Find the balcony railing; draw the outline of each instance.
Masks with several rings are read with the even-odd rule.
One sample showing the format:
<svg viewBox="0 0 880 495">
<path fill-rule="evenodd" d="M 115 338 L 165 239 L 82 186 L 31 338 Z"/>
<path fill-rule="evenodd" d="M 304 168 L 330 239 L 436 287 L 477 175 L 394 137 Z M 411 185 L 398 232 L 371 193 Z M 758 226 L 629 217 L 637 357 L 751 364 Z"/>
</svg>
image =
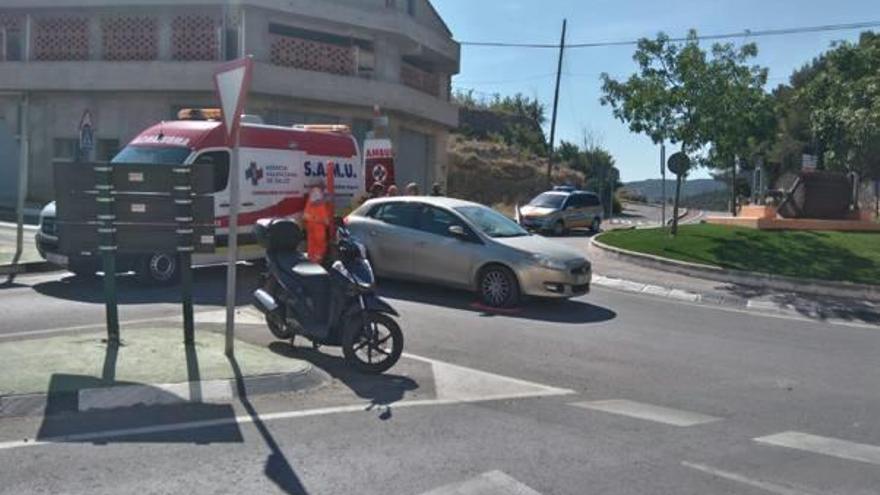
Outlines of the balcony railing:
<svg viewBox="0 0 880 495">
<path fill-rule="evenodd" d="M 271 63 L 281 66 L 347 76 L 353 76 L 357 74 L 357 65 L 356 48 L 352 46 L 343 46 L 287 36 L 273 35 L 271 43 Z"/>
<path fill-rule="evenodd" d="M 400 77 L 403 84 L 436 97 L 440 97 L 440 79 L 437 75 L 418 68 L 410 64 L 404 63 L 401 66 L 401 73 Z"/>
</svg>

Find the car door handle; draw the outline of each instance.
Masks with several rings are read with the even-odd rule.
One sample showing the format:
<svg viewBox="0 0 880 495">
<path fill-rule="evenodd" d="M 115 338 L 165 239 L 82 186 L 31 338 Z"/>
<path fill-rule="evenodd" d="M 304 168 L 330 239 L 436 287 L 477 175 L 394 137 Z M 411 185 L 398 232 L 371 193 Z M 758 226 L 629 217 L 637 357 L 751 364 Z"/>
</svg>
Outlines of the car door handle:
<svg viewBox="0 0 880 495">
<path fill-rule="evenodd" d="M 241 206 L 249 207 L 254 206 L 254 203 L 252 202 L 246 202 L 241 204 L 243 205 Z"/>
<path fill-rule="evenodd" d="M 227 208 L 230 206 L 230 203 L 220 203 L 218 207 Z"/>
</svg>

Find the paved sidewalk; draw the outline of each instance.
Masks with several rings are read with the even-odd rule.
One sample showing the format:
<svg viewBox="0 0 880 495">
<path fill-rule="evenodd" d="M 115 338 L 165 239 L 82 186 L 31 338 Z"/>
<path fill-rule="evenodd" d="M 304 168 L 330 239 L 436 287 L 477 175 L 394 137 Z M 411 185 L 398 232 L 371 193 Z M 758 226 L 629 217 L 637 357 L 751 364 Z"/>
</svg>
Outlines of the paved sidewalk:
<svg viewBox="0 0 880 495">
<path fill-rule="evenodd" d="M 845 298 L 831 298 L 786 292 L 690 277 L 637 265 L 619 259 L 590 244 L 585 247 L 581 243 L 580 248 L 585 249 L 593 265 L 596 277 L 595 284 L 621 290 L 687 301 L 723 305 L 738 308 L 787 314 L 828 321 L 880 324 L 880 304 Z M 583 243 L 589 242 L 589 239 L 577 239 Z"/>
<path fill-rule="evenodd" d="M 106 345 L 104 333 L 65 335 L 49 338 L 14 341 L 0 343 L 0 353 L 4 356 L 4 373 L 0 374 L 0 416 L 25 415 L 47 411 L 62 403 L 62 410 L 84 410 L 182 402 L 223 402 L 236 397 L 242 385 L 251 393 L 273 393 L 310 385 L 313 377 L 305 378 L 313 370 L 309 362 L 278 354 L 268 349 L 236 340 L 235 360 L 228 360 L 224 352 L 225 339 L 221 333 L 197 330 L 195 347 L 183 345 L 181 328 L 176 326 L 147 328 L 126 332 L 121 345 L 115 349 Z"/>
</svg>

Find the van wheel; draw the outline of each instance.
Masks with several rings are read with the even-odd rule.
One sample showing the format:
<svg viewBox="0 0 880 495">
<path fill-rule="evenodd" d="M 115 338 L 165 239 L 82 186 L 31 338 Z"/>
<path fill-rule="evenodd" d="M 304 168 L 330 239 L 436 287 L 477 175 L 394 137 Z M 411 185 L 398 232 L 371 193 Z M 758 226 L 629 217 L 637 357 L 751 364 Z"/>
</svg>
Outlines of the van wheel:
<svg viewBox="0 0 880 495">
<path fill-rule="evenodd" d="M 178 257 L 174 255 L 166 253 L 154 253 L 141 258 L 137 270 L 137 274 L 139 279 L 142 283 L 154 285 L 172 285 L 178 283 L 180 276 L 180 265 Z"/>
<path fill-rule="evenodd" d="M 553 236 L 559 237 L 564 236 L 566 232 L 566 228 L 564 223 L 562 220 L 558 220 L 553 226 L 551 231 Z"/>
</svg>

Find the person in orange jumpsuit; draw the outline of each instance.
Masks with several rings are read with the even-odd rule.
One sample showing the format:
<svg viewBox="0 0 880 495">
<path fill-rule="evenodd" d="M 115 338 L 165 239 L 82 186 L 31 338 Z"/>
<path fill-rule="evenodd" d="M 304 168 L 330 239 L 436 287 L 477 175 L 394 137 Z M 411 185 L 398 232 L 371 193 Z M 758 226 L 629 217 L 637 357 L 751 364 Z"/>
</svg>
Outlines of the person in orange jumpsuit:
<svg viewBox="0 0 880 495">
<path fill-rule="evenodd" d="M 333 209 L 332 204 L 320 187 L 313 187 L 308 195 L 303 217 L 306 229 L 308 248 L 308 257 L 311 262 L 320 264 L 327 254 L 329 241 L 329 231 L 333 218 Z"/>
</svg>

